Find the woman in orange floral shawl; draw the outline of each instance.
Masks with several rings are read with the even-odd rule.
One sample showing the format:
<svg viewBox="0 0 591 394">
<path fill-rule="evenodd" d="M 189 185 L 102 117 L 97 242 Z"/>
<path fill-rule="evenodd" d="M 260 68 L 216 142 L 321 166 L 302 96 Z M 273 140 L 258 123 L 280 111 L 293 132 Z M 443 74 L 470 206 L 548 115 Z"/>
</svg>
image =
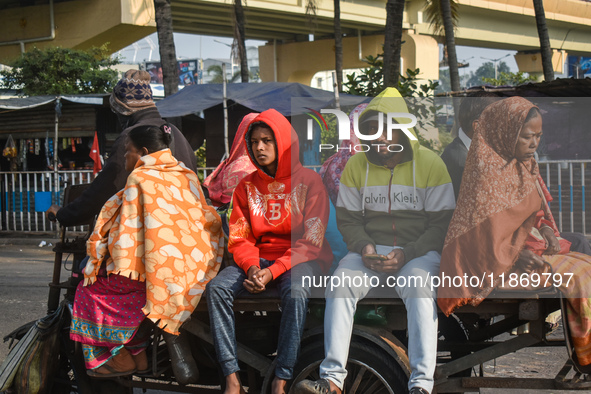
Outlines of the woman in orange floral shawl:
<svg viewBox="0 0 591 394">
<path fill-rule="evenodd" d="M 144 338 L 136 338 L 137 328 L 146 317 L 155 323 L 167 333 L 178 335 L 181 324 L 188 319 L 198 303 L 207 284 L 218 272 L 223 252 L 223 238 L 221 234 L 221 221 L 214 208 L 207 205 L 196 174 L 174 158 L 168 148 L 172 138 L 169 125 L 159 128 L 148 125 L 129 131 L 126 147 L 126 170 L 131 171 L 124 189 L 107 201 L 99 214 L 94 230 L 87 243 L 89 259 L 84 271 L 84 280 L 77 289 L 74 305 L 70 336 L 74 340 L 82 343 L 88 375 L 100 377 L 124 376 L 147 367 Z"/>
<path fill-rule="evenodd" d="M 474 276 L 487 278 L 483 286 L 441 287 L 438 292 L 438 305 L 447 316 L 464 304 L 478 305 L 500 282 L 499 276 L 504 274 L 506 286 L 508 275 L 513 272 L 543 272 L 546 262 L 552 266 L 552 271 L 567 279 L 566 274 L 574 273 L 568 287 L 565 279 L 558 289 L 568 298 L 567 317 L 576 354 L 575 359 L 579 365 L 591 365 L 591 258 L 583 254 L 568 251 L 568 244 L 561 244 L 556 238 L 557 230 L 550 214 L 542 221 L 538 212 L 543 208 L 548 212 L 544 194 L 544 186 L 539 183 L 538 167 L 534 157 L 542 132 L 542 119 L 539 111 L 528 99 L 513 97 L 494 103 L 487 107 L 478 120 L 472 144 L 467 159 L 456 209 L 450 225 L 443 249 L 440 270 L 442 276 Z M 547 250 L 539 250 L 530 237 L 533 232 L 546 239 Z M 491 274 L 494 279 L 492 285 L 489 278 Z"/>
</svg>

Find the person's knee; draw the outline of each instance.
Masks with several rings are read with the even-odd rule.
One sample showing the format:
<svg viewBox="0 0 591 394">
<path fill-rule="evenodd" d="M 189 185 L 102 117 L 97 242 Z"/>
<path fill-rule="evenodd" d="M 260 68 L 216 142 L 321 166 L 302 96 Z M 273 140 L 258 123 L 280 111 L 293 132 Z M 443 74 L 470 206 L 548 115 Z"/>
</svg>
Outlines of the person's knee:
<svg viewBox="0 0 591 394">
<path fill-rule="evenodd" d="M 228 289 L 226 289 L 220 281 L 216 281 L 216 277 L 207 284 L 205 293 L 208 300 L 215 300 L 223 298 L 228 293 Z"/>
</svg>

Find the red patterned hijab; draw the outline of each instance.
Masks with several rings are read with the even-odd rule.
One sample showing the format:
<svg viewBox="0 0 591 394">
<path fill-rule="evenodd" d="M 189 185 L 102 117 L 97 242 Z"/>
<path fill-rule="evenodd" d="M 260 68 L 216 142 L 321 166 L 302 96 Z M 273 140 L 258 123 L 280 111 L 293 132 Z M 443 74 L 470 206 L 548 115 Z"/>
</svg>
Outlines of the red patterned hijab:
<svg viewBox="0 0 591 394">
<path fill-rule="evenodd" d="M 486 280 L 478 286 L 451 286 L 447 283 L 439 289 L 438 304 L 442 311 L 448 315 L 458 307 L 468 303 L 478 305 L 498 284 L 499 275 L 509 273 L 515 263 L 535 220 L 536 212 L 540 210 L 542 200 L 537 191 L 536 182 L 538 170 L 537 164 L 533 158 L 527 162 L 519 162 L 514 156 L 517 140 L 528 114 L 536 106 L 522 97 L 511 97 L 489 105 L 480 116 L 468 155 L 456 209 L 449 228 L 442 253 L 440 276 L 475 276 Z"/>
<path fill-rule="evenodd" d="M 247 149 L 244 140 L 244 136 L 250 123 L 259 113 L 250 113 L 245 116 L 241 122 L 236 133 L 229 156 L 205 179 L 202 186 L 207 187 L 212 204 L 217 207 L 223 206 L 231 201 L 233 192 L 240 181 L 247 175 L 255 171 L 256 167 L 252 163 L 248 156 Z"/>
</svg>

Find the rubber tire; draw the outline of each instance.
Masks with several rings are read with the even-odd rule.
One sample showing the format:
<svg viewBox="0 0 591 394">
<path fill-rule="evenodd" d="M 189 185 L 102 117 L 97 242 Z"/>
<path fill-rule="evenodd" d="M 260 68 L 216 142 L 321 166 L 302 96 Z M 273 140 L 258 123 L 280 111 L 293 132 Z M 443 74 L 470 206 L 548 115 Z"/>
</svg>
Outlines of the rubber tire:
<svg viewBox="0 0 591 394">
<path fill-rule="evenodd" d="M 408 379 L 401 366 L 383 349 L 377 345 L 362 338 L 354 337 L 351 342 L 349 351 L 348 368 L 352 360 L 360 362 L 370 367 L 386 381 L 390 389 L 395 394 L 408 392 Z M 319 365 L 324 358 L 324 346 L 322 340 L 322 336 L 318 340 L 306 346 L 301 352 L 298 361 L 294 370 L 294 379 L 291 383 L 291 386 L 299 381 L 298 375 L 310 365 L 316 363 Z M 349 373 L 345 382 L 345 392 L 348 392 L 348 387 L 354 379 Z M 316 368 L 312 377 L 314 379 L 319 379 L 318 369 Z M 358 394 L 366 394 L 359 392 L 358 390 Z"/>
</svg>

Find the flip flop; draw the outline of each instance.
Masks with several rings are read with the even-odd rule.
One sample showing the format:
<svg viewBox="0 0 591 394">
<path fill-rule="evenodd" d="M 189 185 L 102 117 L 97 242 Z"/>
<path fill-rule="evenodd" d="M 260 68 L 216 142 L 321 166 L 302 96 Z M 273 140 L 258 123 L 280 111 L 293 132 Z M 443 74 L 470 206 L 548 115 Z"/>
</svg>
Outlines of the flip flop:
<svg viewBox="0 0 591 394">
<path fill-rule="evenodd" d="M 132 374 L 136 372 L 135 368 L 131 370 L 127 371 L 118 371 L 106 364 L 94 369 L 87 370 L 87 374 L 91 377 L 98 378 L 111 378 L 116 377 L 127 376 Z M 104 371 L 106 372 L 99 372 Z"/>
</svg>

